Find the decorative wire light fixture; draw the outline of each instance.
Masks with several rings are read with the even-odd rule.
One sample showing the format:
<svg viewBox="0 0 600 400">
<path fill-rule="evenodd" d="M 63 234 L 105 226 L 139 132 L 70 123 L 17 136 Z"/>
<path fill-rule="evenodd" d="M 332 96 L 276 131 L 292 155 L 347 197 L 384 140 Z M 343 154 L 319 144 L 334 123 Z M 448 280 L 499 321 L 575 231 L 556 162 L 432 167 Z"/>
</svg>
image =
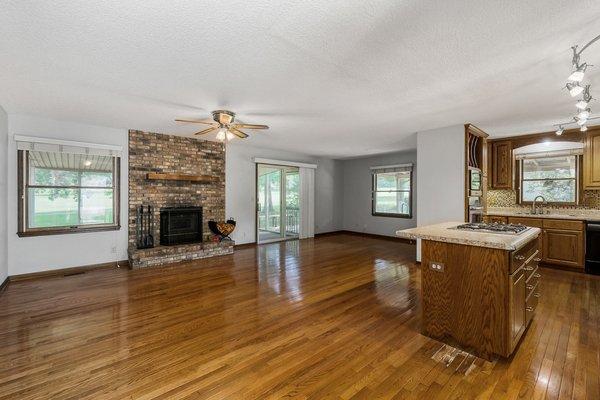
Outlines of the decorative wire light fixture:
<svg viewBox="0 0 600 400">
<path fill-rule="evenodd" d="M 567 79 L 568 81 L 565 86 L 572 98 L 581 95 L 583 96 L 575 103 L 577 113 L 572 119 L 572 121 L 556 124 L 557 129 L 556 134 L 561 136 L 564 131 L 564 126 L 570 124 L 577 123 L 581 132 L 587 131 L 587 124 L 589 120 L 598 118 L 590 118 L 591 114 L 591 110 L 588 106 L 593 98 L 590 93 L 590 83 L 584 86 L 580 85 L 584 78 L 587 68 L 593 66 L 585 62 L 581 62 L 581 55 L 588 47 L 600 39 L 600 34 L 578 50 L 577 44 L 571 48 L 573 53 L 572 60 L 573 70 Z"/>
</svg>

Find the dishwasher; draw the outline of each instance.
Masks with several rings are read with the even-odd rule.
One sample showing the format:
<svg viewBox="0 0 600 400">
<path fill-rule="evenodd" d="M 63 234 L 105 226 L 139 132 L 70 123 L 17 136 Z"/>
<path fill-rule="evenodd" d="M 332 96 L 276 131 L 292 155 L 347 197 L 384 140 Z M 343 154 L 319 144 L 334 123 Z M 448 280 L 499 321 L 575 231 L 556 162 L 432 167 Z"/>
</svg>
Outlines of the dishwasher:
<svg viewBox="0 0 600 400">
<path fill-rule="evenodd" d="M 586 245 L 585 268 L 586 273 L 600 275 L 600 222 L 596 223 L 588 222 L 586 226 Z"/>
</svg>

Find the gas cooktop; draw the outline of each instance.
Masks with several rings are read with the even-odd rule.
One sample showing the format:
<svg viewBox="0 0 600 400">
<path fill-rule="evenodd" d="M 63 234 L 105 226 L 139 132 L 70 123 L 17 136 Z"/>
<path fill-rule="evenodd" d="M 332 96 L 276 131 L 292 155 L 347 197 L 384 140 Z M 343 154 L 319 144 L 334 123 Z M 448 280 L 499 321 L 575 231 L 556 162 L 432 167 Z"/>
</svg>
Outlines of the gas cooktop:
<svg viewBox="0 0 600 400">
<path fill-rule="evenodd" d="M 507 234 L 517 235 L 522 233 L 529 229 L 527 226 L 520 224 L 489 223 L 488 223 L 468 223 L 459 225 L 454 229 L 473 231 L 492 233 Z"/>
</svg>

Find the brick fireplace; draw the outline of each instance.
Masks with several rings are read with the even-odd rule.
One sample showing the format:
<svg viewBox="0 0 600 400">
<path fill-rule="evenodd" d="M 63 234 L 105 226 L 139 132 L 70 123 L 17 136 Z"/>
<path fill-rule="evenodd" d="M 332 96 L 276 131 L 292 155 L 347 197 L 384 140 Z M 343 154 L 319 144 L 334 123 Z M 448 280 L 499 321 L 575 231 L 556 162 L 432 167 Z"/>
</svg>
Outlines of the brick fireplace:
<svg viewBox="0 0 600 400">
<path fill-rule="evenodd" d="M 229 241 L 218 243 L 211 242 L 211 234 L 207 224 L 209 220 L 225 220 L 225 150 L 221 143 L 171 135 L 129 130 L 129 201 L 128 242 L 130 264 L 132 268 L 160 265 L 230 253 L 233 251 L 233 242 Z M 161 243 L 161 210 L 189 208 L 191 207 L 201 208 L 202 234 L 202 242 L 183 244 Z M 136 249 L 136 215 L 139 205 L 149 205 L 153 207 L 154 225 L 153 235 L 156 247 L 148 249 Z M 181 176 L 185 177 L 202 176 L 207 177 L 207 181 L 181 180 Z"/>
</svg>

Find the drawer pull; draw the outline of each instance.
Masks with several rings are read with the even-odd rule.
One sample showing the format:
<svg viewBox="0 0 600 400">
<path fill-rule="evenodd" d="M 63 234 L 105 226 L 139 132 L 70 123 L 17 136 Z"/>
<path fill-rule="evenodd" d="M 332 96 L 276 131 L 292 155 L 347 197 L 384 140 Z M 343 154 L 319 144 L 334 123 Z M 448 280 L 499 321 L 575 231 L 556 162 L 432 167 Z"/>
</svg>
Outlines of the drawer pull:
<svg viewBox="0 0 600 400">
<path fill-rule="evenodd" d="M 534 267 L 525 267 L 524 269 L 527 271 L 533 271 L 534 269 Z"/>
<path fill-rule="evenodd" d="M 541 275 L 537 273 L 533 275 L 535 278 L 540 278 L 541 276 Z"/>
<path fill-rule="evenodd" d="M 525 260 L 525 256 L 521 255 L 516 255 L 515 258 L 517 260 Z"/>
<path fill-rule="evenodd" d="M 541 260 L 541 258 L 534 258 L 533 260 L 536 262 L 540 262 Z"/>
<path fill-rule="evenodd" d="M 541 297 L 540 296 L 540 293 L 534 293 L 534 295 L 533 296 L 537 298 Z"/>
<path fill-rule="evenodd" d="M 530 312 L 533 312 L 534 310 L 534 308 L 532 307 L 527 307 L 526 310 Z"/>
<path fill-rule="evenodd" d="M 532 290 L 533 289 L 533 285 L 528 285 L 525 287 L 529 290 Z"/>
</svg>

